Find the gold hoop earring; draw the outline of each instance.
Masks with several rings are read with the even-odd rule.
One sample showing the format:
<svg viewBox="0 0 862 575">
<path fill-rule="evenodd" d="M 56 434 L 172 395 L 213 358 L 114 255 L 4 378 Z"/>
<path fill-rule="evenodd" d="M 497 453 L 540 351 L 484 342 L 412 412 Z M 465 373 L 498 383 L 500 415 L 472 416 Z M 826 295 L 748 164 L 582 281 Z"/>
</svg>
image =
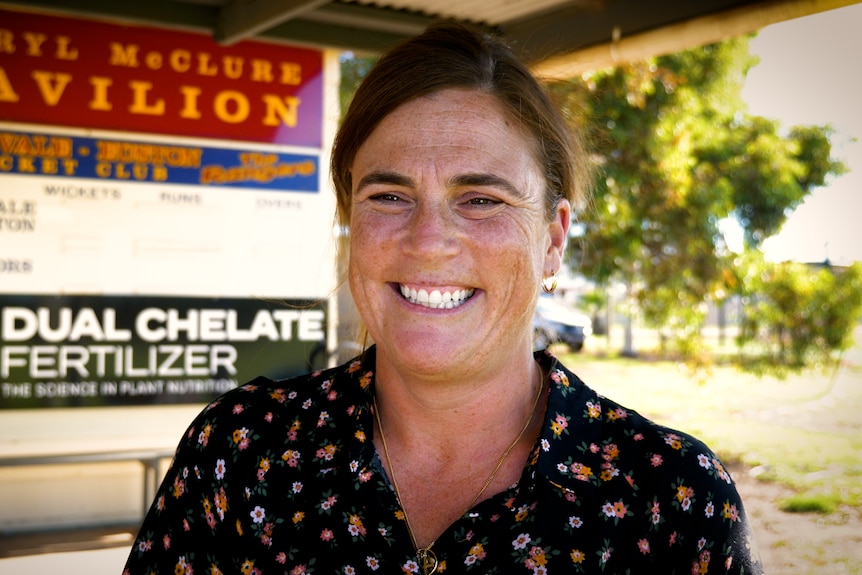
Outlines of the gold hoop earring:
<svg viewBox="0 0 862 575">
<path fill-rule="evenodd" d="M 557 280 L 557 274 L 555 271 L 552 276 L 543 278 L 541 283 L 543 291 L 548 294 L 554 293 L 557 288 L 558 283 Z"/>
</svg>

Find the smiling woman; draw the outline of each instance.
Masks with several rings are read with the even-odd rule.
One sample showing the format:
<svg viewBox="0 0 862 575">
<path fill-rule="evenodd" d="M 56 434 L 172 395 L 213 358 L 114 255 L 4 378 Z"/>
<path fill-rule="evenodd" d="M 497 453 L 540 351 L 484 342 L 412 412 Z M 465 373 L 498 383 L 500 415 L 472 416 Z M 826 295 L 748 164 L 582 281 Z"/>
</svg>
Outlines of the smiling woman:
<svg viewBox="0 0 862 575">
<path fill-rule="evenodd" d="M 341 225 L 350 227 L 347 278 L 355 303 L 374 344 L 343 366 L 286 381 L 256 380 L 214 401 L 192 424 L 127 562 L 126 573 L 202 572 L 463 573 L 476 567 L 483 573 L 596 573 L 756 573 L 760 571 L 741 501 L 723 465 L 707 447 L 693 437 L 660 426 L 595 393 L 545 350 L 533 352 L 533 320 L 540 291 L 553 291 L 562 262 L 572 208 L 583 203 L 589 172 L 581 147 L 538 82 L 498 38 L 442 23 L 384 56 L 359 87 L 336 139 L 331 164 Z"/>
</svg>

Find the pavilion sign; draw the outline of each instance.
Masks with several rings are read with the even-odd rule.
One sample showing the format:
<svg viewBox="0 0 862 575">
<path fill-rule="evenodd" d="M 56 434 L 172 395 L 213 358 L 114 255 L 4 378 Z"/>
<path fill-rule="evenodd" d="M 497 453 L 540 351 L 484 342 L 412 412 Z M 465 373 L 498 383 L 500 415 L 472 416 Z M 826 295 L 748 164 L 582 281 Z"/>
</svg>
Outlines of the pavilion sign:
<svg viewBox="0 0 862 575">
<path fill-rule="evenodd" d="M 321 51 L 246 40 L 230 47 L 218 46 L 207 35 L 130 25 L 125 26 L 80 19 L 0 10 L 0 120 L 77 127 L 318 147 L 322 146 L 322 56 Z"/>
</svg>

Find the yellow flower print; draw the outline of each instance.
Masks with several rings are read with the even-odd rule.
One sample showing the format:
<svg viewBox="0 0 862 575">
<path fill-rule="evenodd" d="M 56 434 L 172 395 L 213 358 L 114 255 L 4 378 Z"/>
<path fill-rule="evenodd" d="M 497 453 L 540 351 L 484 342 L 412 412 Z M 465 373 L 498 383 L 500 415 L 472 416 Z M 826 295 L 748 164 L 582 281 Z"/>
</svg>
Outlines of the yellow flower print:
<svg viewBox="0 0 862 575">
<path fill-rule="evenodd" d="M 689 499 L 694 496 L 694 492 L 692 488 L 684 486 L 685 485 L 681 485 L 677 487 L 677 493 L 676 497 L 679 502 L 683 502 L 685 499 Z"/>
<path fill-rule="evenodd" d="M 731 504 L 728 502 L 723 503 L 723 509 L 722 514 L 724 518 L 734 522 L 738 521 L 739 517 L 738 510 L 735 504 Z"/>
<path fill-rule="evenodd" d="M 185 486 L 184 481 L 182 481 L 178 475 L 175 479 L 173 484 L 172 493 L 175 499 L 177 499 L 183 495 L 185 490 Z"/>
<path fill-rule="evenodd" d="M 239 519 L 237 519 L 236 522 L 236 528 L 237 534 L 241 536 L 243 535 L 243 531 L 241 523 Z"/>
<path fill-rule="evenodd" d="M 671 433 L 664 438 L 665 443 L 675 450 L 679 450 L 682 449 L 682 444 L 679 436 L 675 434 Z"/>
<path fill-rule="evenodd" d="M 300 457 L 300 452 L 293 450 L 287 450 L 281 455 L 282 460 L 286 462 L 288 466 L 292 467 L 296 467 L 298 465 Z"/>
<path fill-rule="evenodd" d="M 586 405 L 587 405 L 587 409 L 588 415 L 591 419 L 598 419 L 601 415 L 601 405 L 598 403 L 594 403 L 588 401 Z"/>
<path fill-rule="evenodd" d="M 576 479 L 583 481 L 588 481 L 593 474 L 591 468 L 580 463 L 573 463 L 571 466 L 571 470 L 575 475 Z"/>
<path fill-rule="evenodd" d="M 563 371 L 557 370 L 552 377 L 553 380 L 557 382 L 564 387 L 570 387 L 570 383 L 567 376 Z"/>
<path fill-rule="evenodd" d="M 607 411 L 607 418 L 611 421 L 615 421 L 627 418 L 627 413 L 624 409 L 620 408 L 615 408 L 617 409 Z"/>
<path fill-rule="evenodd" d="M 557 414 L 556 418 L 551 424 L 551 428 L 555 435 L 559 436 L 565 431 L 568 426 L 568 419 L 563 415 Z"/>
<path fill-rule="evenodd" d="M 349 516 L 349 523 L 348 532 L 354 537 L 366 535 L 366 530 L 360 517 L 354 513 Z"/>
<path fill-rule="evenodd" d="M 574 564 L 579 564 L 583 562 L 585 558 L 585 554 L 581 551 L 576 549 L 573 549 L 570 554 L 571 559 Z"/>
<path fill-rule="evenodd" d="M 363 443 L 366 441 L 366 436 L 365 432 L 361 430 L 357 430 L 355 434 L 356 439 Z"/>
<path fill-rule="evenodd" d="M 209 575 L 223 575 L 220 569 L 215 564 L 211 564 L 209 571 Z"/>
<path fill-rule="evenodd" d="M 247 437 L 248 429 L 246 428 L 235 429 L 232 435 L 234 443 L 237 444 L 239 443 Z"/>
<path fill-rule="evenodd" d="M 245 575 L 249 575 L 254 567 L 254 562 L 248 559 L 247 559 L 242 563 L 241 568 L 241 572 Z"/>
<path fill-rule="evenodd" d="M 525 562 L 525 566 L 533 571 L 534 573 L 539 569 L 543 567 L 547 564 L 547 557 L 543 548 L 538 546 L 533 546 L 529 552 L 529 557 Z"/>
<path fill-rule="evenodd" d="M 292 520 L 294 524 L 299 524 L 304 519 L 305 513 L 300 511 L 298 511 L 294 513 Z"/>
</svg>

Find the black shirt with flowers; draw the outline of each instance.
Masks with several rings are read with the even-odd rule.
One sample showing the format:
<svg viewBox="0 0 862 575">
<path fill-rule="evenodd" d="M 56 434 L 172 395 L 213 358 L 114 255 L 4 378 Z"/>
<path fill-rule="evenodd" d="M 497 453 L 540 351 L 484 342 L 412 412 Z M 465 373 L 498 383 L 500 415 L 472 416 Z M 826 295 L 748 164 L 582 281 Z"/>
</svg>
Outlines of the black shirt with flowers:
<svg viewBox="0 0 862 575">
<path fill-rule="evenodd" d="M 420 572 L 402 513 L 371 441 L 373 427 L 374 351 L 372 347 L 361 357 L 340 367 L 285 381 L 257 380 L 231 391 L 207 406 L 190 426 L 132 548 L 124 575 L 201 574 L 384 574 Z M 537 352 L 536 359 L 551 375 L 545 426 L 517 485 L 473 507 L 438 538 L 434 546 L 441 574 L 697 574 L 762 572 L 742 503 L 725 467 L 705 445 L 689 435 L 660 426 L 594 392 L 547 352 Z"/>
</svg>

